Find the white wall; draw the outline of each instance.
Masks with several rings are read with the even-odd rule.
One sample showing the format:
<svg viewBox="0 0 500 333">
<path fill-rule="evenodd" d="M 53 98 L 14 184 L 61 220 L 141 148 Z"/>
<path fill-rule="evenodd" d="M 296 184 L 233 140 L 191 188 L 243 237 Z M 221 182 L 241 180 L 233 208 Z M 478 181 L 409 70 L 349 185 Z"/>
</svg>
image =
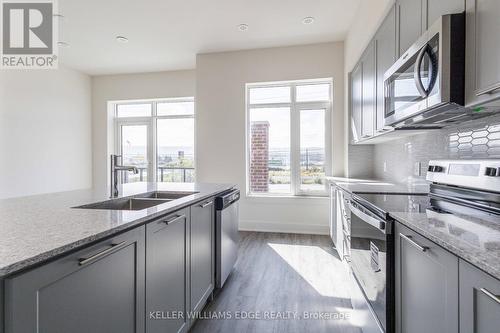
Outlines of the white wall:
<svg viewBox="0 0 500 333">
<path fill-rule="evenodd" d="M 194 70 L 185 70 L 183 71 L 178 71 L 132 74 L 97 76 L 92 77 L 92 136 L 94 187 L 101 189 L 107 188 L 109 169 L 108 161 L 109 159 L 109 154 L 113 153 L 112 141 L 113 139 L 111 115 L 108 112 L 107 105 L 109 101 L 125 100 L 130 99 L 146 99 L 195 96 L 195 81 L 196 79 Z"/>
<path fill-rule="evenodd" d="M 90 102 L 91 86 L 89 77 L 78 72 L 60 67 L 58 70 L 5 70 L 0 72 L 0 198 L 61 191 L 91 187 L 91 119 Z"/>
<path fill-rule="evenodd" d="M 245 136 L 245 83 L 333 77 L 334 86 L 334 101 L 332 122 L 333 130 L 333 171 L 334 175 L 343 174 L 344 141 L 343 136 L 344 56 L 343 43 L 325 43 L 321 44 L 220 53 L 202 54 L 197 56 L 197 95 L 197 134 L 196 143 L 197 165 L 197 180 L 204 182 L 228 182 L 237 184 L 246 193 Z M 323 233 L 328 233 L 328 200 L 324 198 L 251 198 L 244 196 L 241 201 L 240 220 L 240 229 L 249 230 Z"/>
</svg>

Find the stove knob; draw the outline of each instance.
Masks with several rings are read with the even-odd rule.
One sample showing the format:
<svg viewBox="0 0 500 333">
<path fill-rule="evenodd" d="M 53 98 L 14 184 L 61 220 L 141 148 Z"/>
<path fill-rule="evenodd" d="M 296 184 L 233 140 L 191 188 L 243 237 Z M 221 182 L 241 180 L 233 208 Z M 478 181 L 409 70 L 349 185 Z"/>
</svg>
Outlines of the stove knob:
<svg viewBox="0 0 500 333">
<path fill-rule="evenodd" d="M 487 167 L 485 173 L 486 176 L 492 176 L 490 177 L 500 176 L 500 170 L 497 170 L 497 168 L 489 167 Z"/>
<path fill-rule="evenodd" d="M 434 172 L 443 172 L 444 170 L 445 169 L 441 166 L 434 166 Z"/>
</svg>

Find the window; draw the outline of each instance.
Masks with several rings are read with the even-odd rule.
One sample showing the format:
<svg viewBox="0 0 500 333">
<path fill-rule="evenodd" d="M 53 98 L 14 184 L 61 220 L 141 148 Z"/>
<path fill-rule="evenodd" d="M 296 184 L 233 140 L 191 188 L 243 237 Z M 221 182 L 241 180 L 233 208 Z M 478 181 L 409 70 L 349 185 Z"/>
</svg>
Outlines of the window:
<svg viewBox="0 0 500 333">
<path fill-rule="evenodd" d="M 181 99 L 172 99 L 132 102 L 120 102 L 114 104 L 115 116 L 116 150 L 122 157 L 123 164 L 136 166 L 139 170 L 138 175 L 126 172 L 122 173 L 122 183 L 145 181 L 172 182 L 194 182 L 195 173 L 194 164 L 194 98 L 183 98 Z"/>
<path fill-rule="evenodd" d="M 247 185 L 249 194 L 258 195 L 326 195 L 325 175 L 330 171 L 330 128 L 332 85 L 332 80 L 309 80 L 279 83 L 259 84 L 247 84 Z"/>
</svg>

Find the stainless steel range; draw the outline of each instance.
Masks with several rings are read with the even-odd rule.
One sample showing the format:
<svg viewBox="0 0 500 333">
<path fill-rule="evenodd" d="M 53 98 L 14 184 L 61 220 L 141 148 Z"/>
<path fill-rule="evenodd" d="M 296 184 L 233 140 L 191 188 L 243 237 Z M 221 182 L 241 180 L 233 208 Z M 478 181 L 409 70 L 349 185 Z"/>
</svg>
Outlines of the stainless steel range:
<svg viewBox="0 0 500 333">
<path fill-rule="evenodd" d="M 390 212 L 425 213 L 429 216 L 444 223 L 451 229 L 470 239 L 473 234 L 468 230 L 471 219 L 480 219 L 500 224 L 500 159 L 488 160 L 438 160 L 430 161 L 426 180 L 431 182 L 429 195 L 381 194 L 353 194 L 349 202 L 349 211 L 348 260 L 354 280 L 376 324 L 370 332 L 394 332 L 394 250 L 393 221 Z M 489 237 L 497 243 L 498 235 L 486 235 L 484 243 L 493 244 Z M 358 306 L 353 301 L 353 307 L 362 309 L 362 305 Z M 476 232 L 478 227 L 474 225 Z"/>
<path fill-rule="evenodd" d="M 442 211 L 447 213 L 474 216 L 479 216 L 486 219 L 492 219 L 500 223 L 500 159 L 491 159 L 489 160 L 440 160 L 430 161 L 427 176 L 427 180 L 432 182 L 429 195 L 432 209 L 438 212 Z"/>
</svg>

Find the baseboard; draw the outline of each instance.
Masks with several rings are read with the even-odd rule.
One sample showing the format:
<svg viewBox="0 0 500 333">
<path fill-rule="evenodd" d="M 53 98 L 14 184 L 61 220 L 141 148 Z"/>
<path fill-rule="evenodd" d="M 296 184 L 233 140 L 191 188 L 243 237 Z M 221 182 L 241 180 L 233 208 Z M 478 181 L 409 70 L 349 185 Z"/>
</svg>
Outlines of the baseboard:
<svg viewBox="0 0 500 333">
<path fill-rule="evenodd" d="M 295 224 L 283 222 L 273 221 L 239 220 L 239 230 L 242 231 L 273 232 L 282 233 L 312 234 L 325 235 L 329 235 L 329 229 L 328 225 L 302 224 Z"/>
</svg>

